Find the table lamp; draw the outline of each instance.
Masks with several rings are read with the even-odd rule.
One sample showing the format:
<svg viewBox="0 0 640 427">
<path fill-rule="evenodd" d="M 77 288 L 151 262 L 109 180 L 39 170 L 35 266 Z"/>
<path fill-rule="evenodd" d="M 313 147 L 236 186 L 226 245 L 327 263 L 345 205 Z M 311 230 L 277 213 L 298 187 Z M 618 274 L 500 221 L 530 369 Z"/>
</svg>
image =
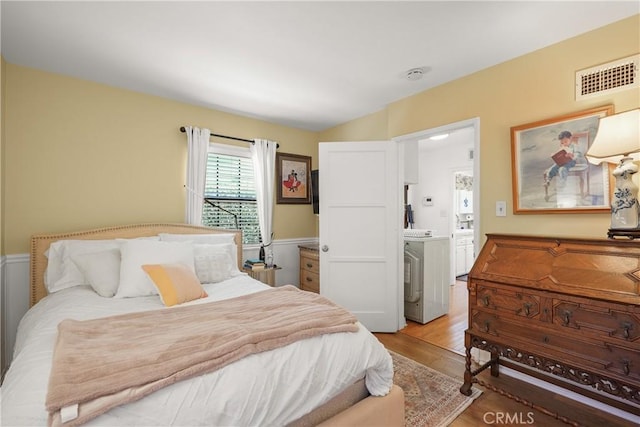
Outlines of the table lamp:
<svg viewBox="0 0 640 427">
<path fill-rule="evenodd" d="M 615 186 L 611 208 L 611 227 L 608 233 L 609 238 L 619 237 L 640 238 L 640 208 L 637 197 L 638 187 L 633 181 L 633 176 L 639 169 L 638 164 L 633 162 L 640 160 L 640 108 L 601 118 L 596 136 L 586 155 L 589 162 L 595 164 L 605 162 L 618 164 L 612 173 L 615 178 Z"/>
</svg>

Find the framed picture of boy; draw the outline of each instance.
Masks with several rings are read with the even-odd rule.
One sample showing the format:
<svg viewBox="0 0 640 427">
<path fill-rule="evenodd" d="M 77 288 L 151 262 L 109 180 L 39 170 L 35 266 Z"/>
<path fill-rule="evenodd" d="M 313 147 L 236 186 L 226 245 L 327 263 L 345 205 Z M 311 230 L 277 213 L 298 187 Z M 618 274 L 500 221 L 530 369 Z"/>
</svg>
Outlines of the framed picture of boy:
<svg viewBox="0 0 640 427">
<path fill-rule="evenodd" d="M 600 118 L 613 114 L 613 105 L 609 105 L 517 126 L 511 128 L 511 147 L 514 214 L 575 213 L 590 213 L 610 210 L 612 186 L 612 181 L 608 164 L 594 165 L 588 163 L 585 155 L 596 136 Z"/>
</svg>

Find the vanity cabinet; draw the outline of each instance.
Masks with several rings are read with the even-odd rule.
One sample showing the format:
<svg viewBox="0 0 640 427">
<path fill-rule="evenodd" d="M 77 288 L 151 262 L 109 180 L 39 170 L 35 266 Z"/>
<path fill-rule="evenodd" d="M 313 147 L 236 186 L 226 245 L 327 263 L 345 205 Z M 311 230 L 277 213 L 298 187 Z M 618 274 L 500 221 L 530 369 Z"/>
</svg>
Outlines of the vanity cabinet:
<svg viewBox="0 0 640 427">
<path fill-rule="evenodd" d="M 472 268 L 475 258 L 475 254 L 473 230 L 457 230 L 455 235 L 456 265 L 456 276 L 460 276 L 468 273 Z"/>
<path fill-rule="evenodd" d="M 468 287 L 468 328 L 465 334 L 466 356 L 466 370 L 461 393 L 469 394 L 473 383 L 485 384 L 475 376 L 489 366 L 493 375 L 498 376 L 498 366 L 503 365 L 636 414 L 640 412 L 640 241 L 541 237 L 490 234 L 469 274 Z M 471 348 L 483 349 L 491 353 L 491 360 L 478 370 L 471 370 Z"/>
</svg>

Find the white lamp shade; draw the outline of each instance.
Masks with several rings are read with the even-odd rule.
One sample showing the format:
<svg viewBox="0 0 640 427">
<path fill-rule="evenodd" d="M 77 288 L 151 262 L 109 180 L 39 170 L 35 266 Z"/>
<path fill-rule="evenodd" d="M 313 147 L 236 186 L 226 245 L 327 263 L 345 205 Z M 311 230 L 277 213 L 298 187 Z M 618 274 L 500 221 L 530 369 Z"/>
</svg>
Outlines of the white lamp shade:
<svg viewBox="0 0 640 427">
<path fill-rule="evenodd" d="M 635 109 L 626 112 L 605 117 L 600 119 L 597 133 L 594 141 L 588 150 L 586 156 L 589 162 L 595 164 L 599 164 L 602 162 L 617 163 L 624 157 L 630 157 L 636 160 L 640 160 L 640 109 Z"/>
</svg>

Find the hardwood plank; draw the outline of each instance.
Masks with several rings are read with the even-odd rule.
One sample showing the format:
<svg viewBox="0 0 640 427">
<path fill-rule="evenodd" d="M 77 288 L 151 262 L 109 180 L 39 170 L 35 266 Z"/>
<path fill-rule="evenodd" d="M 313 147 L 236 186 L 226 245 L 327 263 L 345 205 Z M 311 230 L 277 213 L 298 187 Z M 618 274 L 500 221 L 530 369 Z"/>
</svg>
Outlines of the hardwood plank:
<svg viewBox="0 0 640 427">
<path fill-rule="evenodd" d="M 458 281 L 450 287 L 450 304 L 448 314 L 440 317 L 424 325 L 409 320 L 406 327 L 400 331 L 400 332 L 462 355 L 464 355 L 465 350 L 464 343 L 464 332 L 467 328 L 468 320 L 468 298 L 466 282 L 462 281 Z"/>
</svg>

